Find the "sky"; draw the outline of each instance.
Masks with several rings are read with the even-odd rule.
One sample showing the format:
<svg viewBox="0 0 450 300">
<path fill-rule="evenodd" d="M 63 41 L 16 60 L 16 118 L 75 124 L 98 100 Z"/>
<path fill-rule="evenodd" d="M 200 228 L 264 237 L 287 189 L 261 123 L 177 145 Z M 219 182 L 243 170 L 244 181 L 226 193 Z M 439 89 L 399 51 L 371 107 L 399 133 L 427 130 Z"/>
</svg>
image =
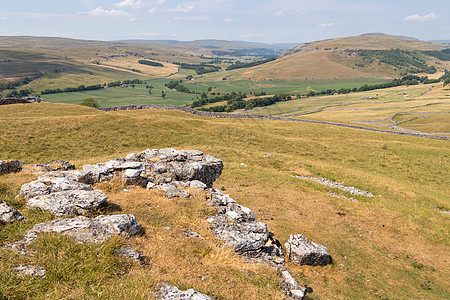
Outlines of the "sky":
<svg viewBox="0 0 450 300">
<path fill-rule="evenodd" d="M 394 35 L 415 37 L 424 40 L 450 39 L 450 0 L 381 0 L 377 1 L 363 0 L 198 0 L 191 1 L 171 0 L 20 0 L 0 0 L 0 36 L 19 36 L 23 35 L 76 38 L 108 41 L 130 39 L 168 40 L 179 40 L 186 41 L 204 39 L 239 40 L 269 43 L 299 43 L 367 33 L 383 33 Z"/>
</svg>

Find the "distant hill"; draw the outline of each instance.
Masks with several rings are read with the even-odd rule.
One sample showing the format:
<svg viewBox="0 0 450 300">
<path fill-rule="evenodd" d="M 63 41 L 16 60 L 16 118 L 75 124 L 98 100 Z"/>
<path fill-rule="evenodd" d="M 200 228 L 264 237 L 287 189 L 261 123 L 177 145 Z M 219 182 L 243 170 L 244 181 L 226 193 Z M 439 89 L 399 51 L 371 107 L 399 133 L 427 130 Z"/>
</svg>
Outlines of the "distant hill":
<svg viewBox="0 0 450 300">
<path fill-rule="evenodd" d="M 271 62 L 248 69 L 242 74 L 242 78 L 260 79 L 345 79 L 367 77 L 398 77 L 405 73 L 432 73 L 440 69 L 445 69 L 449 67 L 449 62 L 437 60 L 438 55 L 431 55 L 435 51 L 440 51 L 447 47 L 442 44 L 422 41 L 407 37 L 396 37 L 383 34 L 364 34 L 364 35 L 331 39 L 301 44 L 285 52 L 281 58 Z"/>
<path fill-rule="evenodd" d="M 444 44 L 450 45 L 450 40 L 433 40 L 430 42 Z"/>
</svg>

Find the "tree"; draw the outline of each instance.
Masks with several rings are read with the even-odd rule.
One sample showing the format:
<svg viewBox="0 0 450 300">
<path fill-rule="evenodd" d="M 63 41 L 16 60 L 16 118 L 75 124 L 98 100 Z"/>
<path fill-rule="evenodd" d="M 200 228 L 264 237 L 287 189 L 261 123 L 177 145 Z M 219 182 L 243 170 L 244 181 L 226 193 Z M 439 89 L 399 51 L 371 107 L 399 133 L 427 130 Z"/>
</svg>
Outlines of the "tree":
<svg viewBox="0 0 450 300">
<path fill-rule="evenodd" d="M 149 90 L 149 94 L 152 94 L 152 89 L 155 87 L 151 86 L 147 86 L 148 90 Z"/>
<path fill-rule="evenodd" d="M 99 108 L 100 106 L 98 102 L 93 98 L 91 97 L 90 97 L 83 99 L 83 101 L 79 104 L 81 105 L 95 108 Z"/>
<path fill-rule="evenodd" d="M 135 84 L 131 84 L 131 87 L 134 88 L 135 88 Z"/>
<path fill-rule="evenodd" d="M 164 100 L 166 98 L 166 94 L 163 90 L 161 96 Z"/>
</svg>

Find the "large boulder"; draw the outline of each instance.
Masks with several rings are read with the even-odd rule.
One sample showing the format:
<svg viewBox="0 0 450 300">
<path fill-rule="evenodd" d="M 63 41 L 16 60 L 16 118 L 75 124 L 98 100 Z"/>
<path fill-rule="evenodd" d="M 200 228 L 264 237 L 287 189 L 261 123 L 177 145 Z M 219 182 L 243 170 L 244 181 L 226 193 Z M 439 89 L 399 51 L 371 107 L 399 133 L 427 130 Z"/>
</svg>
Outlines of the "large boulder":
<svg viewBox="0 0 450 300">
<path fill-rule="evenodd" d="M 2 174 L 6 174 L 14 172 L 18 172 L 22 170 L 23 164 L 21 161 L 17 160 L 0 160 L 0 175 Z"/>
<path fill-rule="evenodd" d="M 212 300 L 214 299 L 210 297 L 205 295 L 198 292 L 193 289 L 191 289 L 184 291 L 179 290 L 177 287 L 170 285 L 166 283 L 161 283 L 161 286 L 159 290 L 159 298 L 163 300 Z"/>
<path fill-rule="evenodd" d="M 300 234 L 296 234 L 294 235 L 290 235 L 290 238 L 285 244 L 287 255 L 292 262 L 299 265 L 319 265 L 323 266 L 329 264 L 331 261 L 331 257 L 328 253 L 328 249 L 323 246 L 310 241 L 307 238 Z"/>
<path fill-rule="evenodd" d="M 46 195 L 42 195 L 34 197 L 28 200 L 27 207 L 31 209 L 35 209 L 37 208 L 48 211 L 54 215 L 59 216 L 63 216 L 84 215 L 92 212 L 97 207 L 106 202 L 107 198 L 106 194 L 99 190 L 66 190 L 64 191 L 56 192 Z"/>
<path fill-rule="evenodd" d="M 0 200 L 0 224 L 11 223 L 15 221 L 20 221 L 25 219 L 25 217 L 20 214 L 16 209 L 8 205 L 4 202 Z"/>
<path fill-rule="evenodd" d="M 220 176 L 223 168 L 223 164 L 222 160 L 216 158 L 208 155 L 204 155 L 203 152 L 196 150 L 176 150 L 172 148 L 166 149 L 148 149 L 142 152 L 130 154 L 126 157 L 127 161 L 143 162 L 148 174 L 153 175 L 158 181 L 167 182 L 175 180 L 180 181 L 189 181 L 198 180 L 211 187 L 213 182 Z"/>
<path fill-rule="evenodd" d="M 102 215 L 92 219 L 87 217 L 81 216 L 74 218 L 64 218 L 38 224 L 26 232 L 22 240 L 2 246 L 5 248 L 16 250 L 22 253 L 28 253 L 27 246 L 35 241 L 39 234 L 52 232 L 69 236 L 82 243 L 101 243 L 117 235 L 129 237 L 139 232 L 141 226 L 136 220 L 134 215 L 123 214 L 121 215 Z"/>
<path fill-rule="evenodd" d="M 60 160 L 56 160 L 48 164 L 35 164 L 31 166 L 33 170 L 33 171 L 42 172 L 61 171 L 74 170 L 76 166 L 67 161 Z"/>
</svg>

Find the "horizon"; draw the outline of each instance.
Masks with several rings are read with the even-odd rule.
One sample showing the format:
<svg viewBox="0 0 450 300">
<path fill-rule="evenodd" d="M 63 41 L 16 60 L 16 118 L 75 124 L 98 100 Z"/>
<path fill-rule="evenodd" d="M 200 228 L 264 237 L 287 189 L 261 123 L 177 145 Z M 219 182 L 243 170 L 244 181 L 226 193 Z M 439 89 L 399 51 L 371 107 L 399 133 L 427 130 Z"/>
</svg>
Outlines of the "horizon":
<svg viewBox="0 0 450 300">
<path fill-rule="evenodd" d="M 285 43 L 301 43 L 348 36 L 356 36 L 367 33 L 386 33 L 393 36 L 412 37 L 425 41 L 450 39 L 450 19 L 445 17 L 445 11 L 450 11 L 450 3 L 434 0 L 429 1 L 425 4 L 421 1 L 395 1 L 380 0 L 372 3 L 361 3 L 355 0 L 319 0 L 312 3 L 302 0 L 298 1 L 284 0 L 277 1 L 271 0 L 256 1 L 250 0 L 243 3 L 236 0 L 197 0 L 191 1 L 169 0 L 111 0 L 89 1 L 82 0 L 70 1 L 64 0 L 59 2 L 22 0 L 18 1 L 6 0 L 3 11 L 0 12 L 0 36 L 34 36 L 71 38 L 85 40 L 107 41 L 130 40 L 167 40 L 186 41 L 209 40 L 243 41 L 274 44 Z"/>
</svg>

